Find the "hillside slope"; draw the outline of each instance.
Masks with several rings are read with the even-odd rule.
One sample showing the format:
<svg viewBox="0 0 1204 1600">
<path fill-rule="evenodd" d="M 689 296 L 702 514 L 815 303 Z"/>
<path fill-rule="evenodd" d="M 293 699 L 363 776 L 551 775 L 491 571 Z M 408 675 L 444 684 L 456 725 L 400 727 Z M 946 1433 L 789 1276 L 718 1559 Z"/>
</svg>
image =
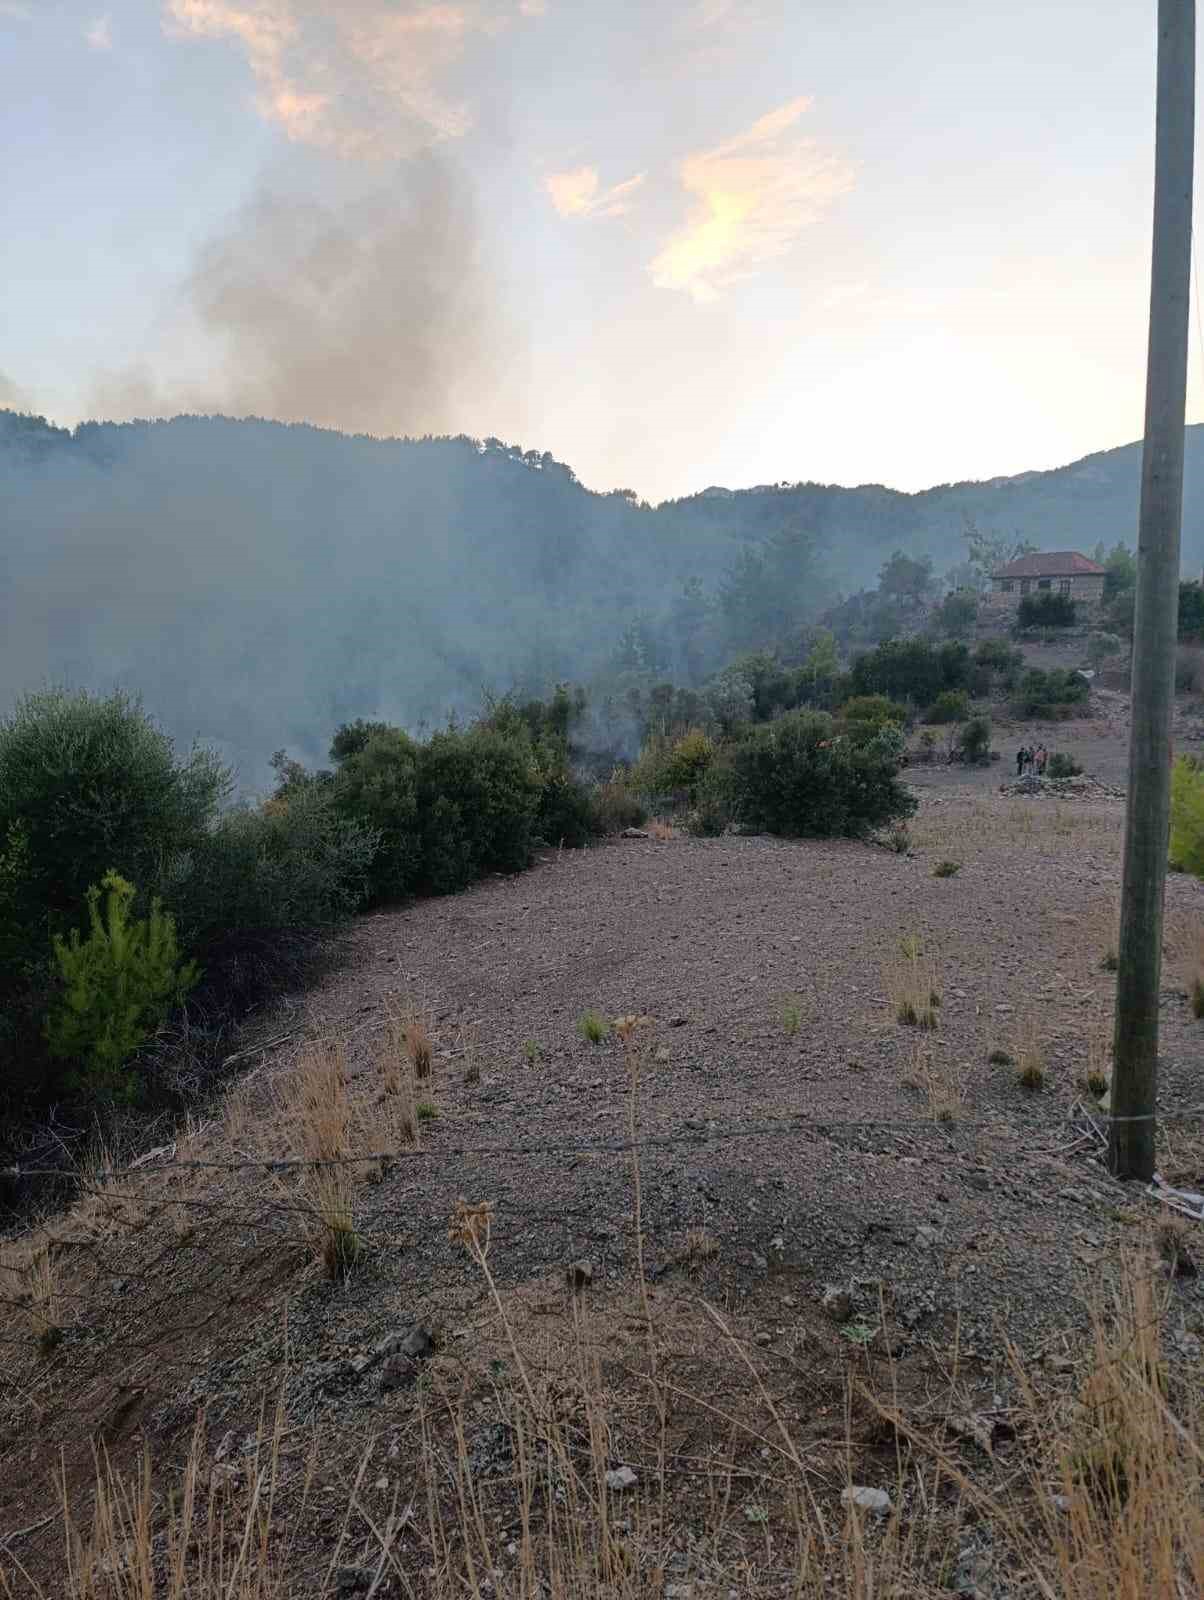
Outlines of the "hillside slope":
<svg viewBox="0 0 1204 1600">
<path fill-rule="evenodd" d="M 240 766 L 245 783 L 262 783 L 273 748 L 321 759 L 332 727 L 348 716 L 381 714 L 410 725 L 476 704 L 482 690 L 590 676 L 611 658 L 626 625 L 642 615 L 667 624 L 688 580 L 713 597 L 742 553 L 774 538 L 792 540 L 790 612 L 804 622 L 834 594 L 869 581 L 895 546 L 934 556 L 940 566 L 961 558 L 964 517 L 1050 545 L 1087 547 L 1133 535 L 1140 451 L 1134 444 L 1049 472 L 903 494 L 877 486 L 776 485 L 735 492 L 715 489 L 652 508 L 625 492 L 594 494 L 551 455 L 468 439 L 380 440 L 276 423 L 188 417 L 158 423 L 86 424 L 72 432 L 0 411 L 0 683 L 3 702 L 50 679 L 106 689 L 115 681 L 139 692 L 177 739 L 217 742 Z M 1189 434 L 1185 562 L 1204 558 L 1204 430 Z M 663 670 L 683 670 L 670 646 Z"/>
</svg>

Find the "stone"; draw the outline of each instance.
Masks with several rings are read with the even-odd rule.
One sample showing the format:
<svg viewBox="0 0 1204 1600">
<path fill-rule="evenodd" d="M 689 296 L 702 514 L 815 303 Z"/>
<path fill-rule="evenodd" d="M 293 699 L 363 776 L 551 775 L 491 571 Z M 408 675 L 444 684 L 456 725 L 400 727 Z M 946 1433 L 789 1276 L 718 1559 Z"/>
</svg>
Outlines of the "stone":
<svg viewBox="0 0 1204 1600">
<path fill-rule="evenodd" d="M 916 1228 L 914 1244 L 922 1248 L 934 1248 L 940 1241 L 942 1236 L 939 1229 L 930 1225 L 922 1224 Z"/>
<path fill-rule="evenodd" d="M 687 1015 L 681 1014 L 672 1016 L 668 1020 L 668 1026 L 675 1028 L 688 1025 L 690 1019 Z"/>
<path fill-rule="evenodd" d="M 629 826 L 621 831 L 620 837 L 630 839 L 645 839 L 649 838 L 648 832 L 633 826 Z"/>
<path fill-rule="evenodd" d="M 884 1490 L 863 1486 L 850 1486 L 843 1490 L 841 1497 L 842 1503 L 879 1516 L 888 1514 L 893 1507 L 889 1494 Z"/>
<path fill-rule="evenodd" d="M 829 1286 L 824 1289 L 821 1305 L 833 1322 L 844 1323 L 850 1320 L 853 1312 L 852 1297 L 848 1291 L 834 1286 Z"/>
<path fill-rule="evenodd" d="M 654 1059 L 656 1063 L 662 1064 L 666 1064 L 671 1060 L 670 1053 L 667 1047 L 663 1046 L 657 1048 Z"/>
<path fill-rule="evenodd" d="M 608 1471 L 605 1476 L 606 1487 L 613 1492 L 624 1492 L 633 1488 L 638 1481 L 636 1473 L 629 1466 L 623 1465 L 615 1469 Z"/>
<path fill-rule="evenodd" d="M 755 1338 L 755 1343 L 759 1346 L 769 1346 L 772 1342 L 772 1335 L 768 1330 L 763 1330 L 756 1333 Z"/>
<path fill-rule="evenodd" d="M 340 1595 L 351 1595 L 367 1591 L 372 1584 L 372 1573 L 367 1569 L 350 1566 L 342 1566 L 335 1569 L 334 1578 L 336 1593 Z"/>
<path fill-rule="evenodd" d="M 669 1583 L 664 1590 L 664 1600 L 693 1600 L 694 1588 L 691 1583 Z"/>
<path fill-rule="evenodd" d="M 404 1337 L 399 1347 L 400 1352 L 415 1359 L 428 1359 L 434 1352 L 434 1342 L 431 1333 L 421 1324 L 415 1324 Z"/>
<path fill-rule="evenodd" d="M 575 1291 L 589 1286 L 593 1283 L 594 1270 L 592 1262 L 585 1259 L 578 1259 L 569 1264 L 566 1270 L 566 1277 L 569 1287 Z"/>
<path fill-rule="evenodd" d="M 1075 1371 L 1075 1363 L 1071 1358 L 1057 1354 L 1047 1354 L 1044 1359 L 1044 1365 L 1051 1372 L 1057 1374 L 1066 1374 Z"/>
<path fill-rule="evenodd" d="M 388 1392 L 407 1386 L 417 1378 L 418 1364 L 413 1358 L 399 1352 L 384 1360 L 381 1367 L 380 1386 L 382 1392 Z"/>
<path fill-rule="evenodd" d="M 991 1565 L 989 1559 L 972 1547 L 967 1547 L 959 1552 L 952 1579 L 952 1592 L 966 1600 L 989 1600 L 994 1591 L 991 1585 Z"/>
</svg>

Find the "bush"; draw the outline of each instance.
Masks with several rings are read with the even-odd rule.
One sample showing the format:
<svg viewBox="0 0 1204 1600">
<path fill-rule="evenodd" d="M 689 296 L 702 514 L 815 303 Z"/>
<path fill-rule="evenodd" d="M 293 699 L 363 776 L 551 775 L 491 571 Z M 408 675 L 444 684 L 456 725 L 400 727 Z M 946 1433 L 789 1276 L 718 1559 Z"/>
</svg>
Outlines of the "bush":
<svg viewBox="0 0 1204 1600">
<path fill-rule="evenodd" d="M 401 731 L 377 727 L 362 744 L 343 757 L 331 799 L 337 813 L 373 832 L 378 842 L 371 868 L 371 898 L 378 903 L 398 900 L 411 893 L 420 874 L 417 785 L 418 747 Z"/>
<path fill-rule="evenodd" d="M 975 717 L 966 722 L 960 732 L 959 743 L 965 760 L 975 765 L 984 762 L 989 758 L 991 741 L 991 725 L 986 717 Z"/>
<path fill-rule="evenodd" d="M 79 914 L 90 886 L 112 868 L 138 883 L 148 883 L 162 858 L 192 847 L 205 833 L 230 786 L 230 774 L 211 752 L 195 749 L 184 762 L 176 760 L 171 743 L 136 702 L 119 693 L 103 699 L 84 693 L 53 690 L 25 697 L 0 724 L 0 840 L 21 829 L 28 853 L 16 900 L 27 927 L 60 925 Z"/>
<path fill-rule="evenodd" d="M 1018 624 L 1020 628 L 1057 628 L 1073 626 L 1076 620 L 1076 604 L 1070 595 L 1049 591 L 1026 595 L 1020 601 L 1018 611 Z"/>
<path fill-rule="evenodd" d="M 1071 715 L 1074 706 L 1084 702 L 1089 698 L 1090 684 L 1079 673 L 1066 669 L 1030 669 L 1021 678 L 1014 704 L 1015 711 L 1019 716 L 1055 718 Z"/>
<path fill-rule="evenodd" d="M 936 647 L 924 639 L 890 640 L 853 662 L 850 677 L 852 690 L 855 695 L 882 694 L 899 701 L 911 700 L 918 704 L 931 704 L 944 690 L 970 687 L 971 661 L 968 647 L 963 643 L 951 640 Z"/>
<path fill-rule="evenodd" d="M 731 812 L 748 825 L 787 837 L 838 835 L 860 837 L 890 821 L 910 815 L 916 808 L 915 800 L 898 781 L 898 758 L 836 736 L 830 715 L 800 711 L 787 714 L 771 724 L 753 729 L 727 753 L 724 787 L 731 801 Z"/>
<path fill-rule="evenodd" d="M 692 797 L 715 756 L 713 741 L 700 729 L 694 727 L 675 740 L 669 749 L 663 767 L 663 777 L 666 787 L 673 791 L 683 791 Z"/>
<path fill-rule="evenodd" d="M 1169 858 L 1171 866 L 1204 879 L 1204 767 L 1191 757 L 1179 757 L 1172 768 Z"/>
<path fill-rule="evenodd" d="M 453 730 L 436 734 L 420 750 L 417 772 L 420 851 L 417 887 L 424 892 L 438 894 L 458 890 L 490 871 L 520 871 L 528 865 L 540 795 L 539 777 L 528 751 L 518 742 L 484 727 L 464 732 Z"/>
<path fill-rule="evenodd" d="M 312 929 L 337 924 L 366 901 L 378 841 L 374 831 L 335 812 L 329 791 L 310 791 L 263 811 L 237 810 L 226 814 L 196 846 L 170 861 L 156 886 L 172 910 L 186 944 L 207 960 L 211 948 L 230 936 L 287 929 Z"/>
<path fill-rule="evenodd" d="M 1005 690 L 1013 689 L 1024 666 L 1023 652 L 1015 648 L 1001 638 L 984 639 L 978 644 L 973 657 L 974 668 L 973 687 L 975 693 L 987 694 L 995 683 Z"/>
<path fill-rule="evenodd" d="M 1052 779 L 1063 779 L 1081 775 L 1083 771 L 1083 767 L 1068 754 L 1057 752 L 1049 757 L 1046 770 L 1046 776 Z"/>
<path fill-rule="evenodd" d="M 68 940 L 55 936 L 54 953 L 64 986 L 60 1001 L 47 1020 L 46 1037 L 52 1056 L 78 1063 L 77 1085 L 119 1099 L 133 1099 L 134 1081 L 124 1067 L 130 1056 L 154 1034 L 172 1007 L 198 982 L 197 964 L 180 962 L 173 919 L 153 900 L 148 919 L 129 920 L 135 887 L 112 870 L 86 892 L 90 930 L 86 940 L 73 928 Z M 106 896 L 103 920 L 98 903 L 103 890 Z"/>
<path fill-rule="evenodd" d="M 884 695 L 863 695 L 850 698 L 839 708 L 839 718 L 849 731 L 865 735 L 876 731 L 884 725 L 889 724 L 901 727 L 907 722 L 907 708 Z"/>
<path fill-rule="evenodd" d="M 534 824 L 534 833 L 551 845 L 581 848 L 600 832 L 591 790 L 567 773 L 555 773 L 544 778 L 540 787 L 539 801 Z"/>
<path fill-rule="evenodd" d="M 1121 639 L 1115 634 L 1097 630 L 1089 636 L 1086 648 L 1086 655 L 1089 666 L 1096 671 L 1100 670 L 1106 661 L 1120 654 L 1123 648 Z"/>
<path fill-rule="evenodd" d="M 720 837 L 734 820 L 732 775 L 729 760 L 722 756 L 710 768 L 698 787 L 694 799 L 694 804 L 685 820 L 686 830 L 694 837 Z"/>
<path fill-rule="evenodd" d="M 939 694 L 927 711 L 925 720 L 933 724 L 946 724 L 965 720 L 969 712 L 969 699 L 964 690 L 948 690 Z"/>
<path fill-rule="evenodd" d="M 1204 689 L 1204 652 L 1199 647 L 1179 645 L 1176 651 L 1174 675 L 1175 694 L 1188 694 L 1198 692 Z"/>
<path fill-rule="evenodd" d="M 647 810 L 631 789 L 623 769 L 616 769 L 611 778 L 594 786 L 589 795 L 592 828 L 595 833 L 605 835 L 621 832 L 626 827 L 638 827 L 646 820 Z"/>
<path fill-rule="evenodd" d="M 978 597 L 973 590 L 959 589 L 946 595 L 934 613 L 933 622 L 937 630 L 954 639 L 963 639 L 971 634 L 977 621 L 979 605 Z"/>
</svg>

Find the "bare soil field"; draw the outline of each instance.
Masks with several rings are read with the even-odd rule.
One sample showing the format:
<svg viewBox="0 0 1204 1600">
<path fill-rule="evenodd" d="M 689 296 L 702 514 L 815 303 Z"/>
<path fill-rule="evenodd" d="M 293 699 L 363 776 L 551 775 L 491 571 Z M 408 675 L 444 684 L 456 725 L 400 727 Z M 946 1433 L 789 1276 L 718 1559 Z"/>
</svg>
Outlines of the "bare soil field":
<svg viewBox="0 0 1204 1600">
<path fill-rule="evenodd" d="M 1012 798 L 933 768 L 913 775 L 923 797 L 908 855 L 865 843 L 647 837 L 542 858 L 530 873 L 357 922 L 340 972 L 265 1021 L 250 1073 L 217 1113 L 132 1170 L 91 1178 L 77 1208 L 9 1244 L 0 1307 L 0 1574 L 12 1595 L 122 1596 L 109 1541 L 87 1587 L 68 1576 L 61 1508 L 65 1496 L 81 1534 L 74 1563 L 86 1572 L 98 1475 L 147 1473 L 146 1546 L 168 1561 L 167 1525 L 189 1492 L 217 1497 L 230 1548 L 267 1537 L 276 1587 L 230 1588 L 231 1596 L 596 1593 L 688 1597 L 797 1593 L 800 1495 L 821 1572 L 851 1540 L 888 1538 L 844 1523 L 849 1483 L 890 1494 L 892 1539 L 931 1542 L 932 1593 L 1016 1595 L 998 1534 L 966 1510 L 958 1472 L 1002 1488 L 1015 1481 L 1027 1374 L 1070 1396 L 1095 1299 L 1121 1252 L 1147 1238 L 1159 1206 L 1103 1170 L 1095 1078 L 1107 1075 L 1121 803 Z M 1204 1030 L 1184 996 L 1204 924 L 1204 883 L 1171 876 L 1163 1021 L 1161 1168 L 1170 1183 L 1204 1188 Z M 1175 1383 L 1200 1379 L 1204 1292 L 1187 1268 L 1162 1282 L 1158 1319 Z M 585 1552 L 590 1581 L 559 1589 L 530 1552 L 551 1529 L 603 1518 L 606 1556 Z M 298 1124 L 341 1115 L 350 1176 L 334 1202 L 302 1162 L 316 1151 Z M 415 1086 L 417 1141 L 408 1139 L 409 1090 L 397 1091 L 397 1017 L 429 1029 L 432 1064 Z M 335 1203 L 355 1244 L 344 1282 L 326 1273 Z M 909 1464 L 916 1441 L 936 1439 L 939 1485 Z M 598 1493 L 577 1505 L 570 1462 L 585 1457 Z M 305 1109 L 302 1064 L 335 1063 Z M 604 1020 L 595 1044 L 580 1027 L 589 1012 Z M 955 1588 L 967 1564 L 993 1576 Z"/>
</svg>

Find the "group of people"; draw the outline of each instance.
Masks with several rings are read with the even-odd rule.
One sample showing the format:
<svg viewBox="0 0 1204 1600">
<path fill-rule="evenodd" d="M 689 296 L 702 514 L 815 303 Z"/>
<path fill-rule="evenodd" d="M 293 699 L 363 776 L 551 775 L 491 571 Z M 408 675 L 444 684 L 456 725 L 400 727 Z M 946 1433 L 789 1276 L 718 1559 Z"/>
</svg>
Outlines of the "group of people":
<svg viewBox="0 0 1204 1600">
<path fill-rule="evenodd" d="M 1018 778 L 1026 774 L 1035 774 L 1039 777 L 1044 775 L 1050 754 L 1042 744 L 1035 748 L 1028 746 L 1021 746 L 1016 755 L 1016 769 Z"/>
</svg>

